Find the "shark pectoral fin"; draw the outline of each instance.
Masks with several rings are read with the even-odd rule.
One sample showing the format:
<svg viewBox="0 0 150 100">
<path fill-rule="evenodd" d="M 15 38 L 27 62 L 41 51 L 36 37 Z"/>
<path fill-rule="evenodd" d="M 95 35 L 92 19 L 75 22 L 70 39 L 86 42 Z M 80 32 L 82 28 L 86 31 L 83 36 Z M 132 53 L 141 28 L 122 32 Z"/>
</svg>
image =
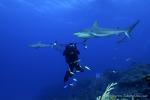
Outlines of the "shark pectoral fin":
<svg viewBox="0 0 150 100">
<path fill-rule="evenodd" d="M 124 42 L 126 38 L 126 36 L 122 35 L 124 37 L 120 37 L 120 38 L 117 42 L 118 44 L 119 42 L 119 44 Z"/>
</svg>

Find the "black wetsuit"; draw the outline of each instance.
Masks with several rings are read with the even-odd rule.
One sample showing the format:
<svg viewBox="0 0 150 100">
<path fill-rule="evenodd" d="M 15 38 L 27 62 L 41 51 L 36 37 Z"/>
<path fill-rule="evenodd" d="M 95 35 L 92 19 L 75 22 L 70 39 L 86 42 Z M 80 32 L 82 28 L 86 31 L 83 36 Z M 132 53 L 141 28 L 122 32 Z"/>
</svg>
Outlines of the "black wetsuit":
<svg viewBox="0 0 150 100">
<path fill-rule="evenodd" d="M 73 73 L 74 72 L 74 68 L 78 71 L 83 72 L 84 70 L 80 67 L 79 63 L 79 59 L 78 56 L 80 53 L 77 48 L 76 44 L 72 43 L 71 43 L 66 46 L 64 51 L 63 54 L 65 57 L 67 63 L 69 67 L 69 70 L 67 70 L 64 78 L 64 82 L 68 81 L 70 76 L 71 78 L 73 75 L 72 73 L 71 75 L 71 71 Z"/>
</svg>

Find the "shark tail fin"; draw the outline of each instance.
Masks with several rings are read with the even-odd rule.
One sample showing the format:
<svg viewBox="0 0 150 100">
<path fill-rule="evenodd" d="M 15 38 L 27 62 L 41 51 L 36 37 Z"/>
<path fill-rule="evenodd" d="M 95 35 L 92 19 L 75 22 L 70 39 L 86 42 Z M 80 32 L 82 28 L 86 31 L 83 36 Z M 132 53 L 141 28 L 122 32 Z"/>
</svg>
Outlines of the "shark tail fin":
<svg viewBox="0 0 150 100">
<path fill-rule="evenodd" d="M 130 26 L 128 28 L 126 33 L 125 31 L 125 35 L 129 38 L 130 38 L 130 34 L 133 30 L 139 23 L 141 21 L 138 20 Z"/>
</svg>

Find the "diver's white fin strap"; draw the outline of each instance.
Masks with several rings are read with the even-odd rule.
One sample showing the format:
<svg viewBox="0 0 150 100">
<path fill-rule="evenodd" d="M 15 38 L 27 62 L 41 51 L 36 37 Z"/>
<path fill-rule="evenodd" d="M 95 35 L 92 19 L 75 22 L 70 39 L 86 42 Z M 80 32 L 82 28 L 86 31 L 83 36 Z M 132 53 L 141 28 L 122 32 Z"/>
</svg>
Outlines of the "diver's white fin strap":
<svg viewBox="0 0 150 100">
<path fill-rule="evenodd" d="M 73 78 L 73 81 L 77 82 L 78 80 L 75 78 Z"/>
<path fill-rule="evenodd" d="M 88 66 L 85 66 L 85 69 L 90 70 L 92 69 Z"/>
</svg>

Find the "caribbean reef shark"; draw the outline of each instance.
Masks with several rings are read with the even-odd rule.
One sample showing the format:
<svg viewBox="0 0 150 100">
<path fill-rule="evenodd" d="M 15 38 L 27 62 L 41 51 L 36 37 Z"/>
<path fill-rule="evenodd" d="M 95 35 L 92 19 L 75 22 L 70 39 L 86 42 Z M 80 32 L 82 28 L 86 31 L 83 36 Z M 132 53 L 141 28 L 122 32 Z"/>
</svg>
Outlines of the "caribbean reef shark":
<svg viewBox="0 0 150 100">
<path fill-rule="evenodd" d="M 137 21 L 131 25 L 127 28 L 126 29 L 114 28 L 115 29 L 103 28 L 99 27 L 98 21 L 95 21 L 95 22 L 92 27 L 83 31 L 74 33 L 74 35 L 82 39 L 86 40 L 91 38 L 106 37 L 112 36 L 115 35 L 125 34 L 126 37 L 130 38 L 130 34 L 137 25 L 138 25 L 139 21 L 140 20 Z"/>
<path fill-rule="evenodd" d="M 30 48 L 36 48 L 34 49 L 45 48 L 51 48 L 58 49 L 62 47 L 64 45 L 62 44 L 58 44 L 57 41 L 56 41 L 52 43 L 46 44 L 40 41 L 34 44 L 29 45 Z"/>
<path fill-rule="evenodd" d="M 52 45 L 42 43 L 40 40 L 38 43 L 29 45 L 29 47 L 37 49 L 41 48 L 50 47 Z"/>
</svg>

